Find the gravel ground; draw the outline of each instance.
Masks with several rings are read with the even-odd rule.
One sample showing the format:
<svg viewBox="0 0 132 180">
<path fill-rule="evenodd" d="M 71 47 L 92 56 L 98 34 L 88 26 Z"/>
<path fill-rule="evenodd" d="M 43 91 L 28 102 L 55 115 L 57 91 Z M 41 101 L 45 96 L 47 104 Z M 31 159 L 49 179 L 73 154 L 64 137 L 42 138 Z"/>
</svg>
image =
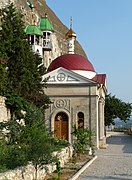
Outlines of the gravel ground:
<svg viewBox="0 0 132 180">
<path fill-rule="evenodd" d="M 111 136 L 107 138 L 107 142 L 108 146 L 107 149 L 101 149 L 96 151 L 96 154 L 98 157 L 91 166 L 86 169 L 79 177 L 78 180 L 127 180 L 132 180 L 132 136 L 130 136 L 120 133 L 116 133 Z"/>
</svg>

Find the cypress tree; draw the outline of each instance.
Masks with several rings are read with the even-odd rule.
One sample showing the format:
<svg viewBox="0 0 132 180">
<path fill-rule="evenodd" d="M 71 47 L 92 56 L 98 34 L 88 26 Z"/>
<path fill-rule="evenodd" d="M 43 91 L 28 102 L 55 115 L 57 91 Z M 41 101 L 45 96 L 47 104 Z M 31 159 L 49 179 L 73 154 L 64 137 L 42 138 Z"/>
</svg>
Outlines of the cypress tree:
<svg viewBox="0 0 132 180">
<path fill-rule="evenodd" d="M 2 56 L 8 57 L 7 67 L 8 71 L 8 74 L 9 86 L 8 90 L 14 94 L 16 94 L 22 97 L 28 101 L 33 103 L 38 106 L 46 105 L 46 107 L 49 102 L 49 98 L 44 94 L 43 88 L 45 85 L 45 83 L 42 83 L 41 80 L 42 75 L 45 73 L 45 69 L 43 65 L 39 65 L 43 62 L 39 55 L 32 52 L 31 46 L 29 44 L 26 38 L 26 35 L 24 31 L 25 28 L 24 23 L 22 20 L 22 16 L 21 12 L 14 7 L 13 3 L 9 3 L 8 5 L 1 10 L 1 15 L 2 27 L 0 33 L 0 53 L 4 55 Z"/>
<path fill-rule="evenodd" d="M 5 92 L 7 91 L 8 85 L 8 73 L 6 67 L 7 60 L 3 57 L 0 55 L 0 96 L 4 96 Z"/>
</svg>

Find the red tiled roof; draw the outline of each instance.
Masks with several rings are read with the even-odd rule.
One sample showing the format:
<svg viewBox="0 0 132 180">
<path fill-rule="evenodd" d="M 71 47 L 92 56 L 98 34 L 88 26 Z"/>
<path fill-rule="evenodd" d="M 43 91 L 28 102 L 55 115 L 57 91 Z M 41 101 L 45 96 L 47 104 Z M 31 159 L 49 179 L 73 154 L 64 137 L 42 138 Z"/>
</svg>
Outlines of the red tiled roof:
<svg viewBox="0 0 132 180">
<path fill-rule="evenodd" d="M 104 85 L 105 87 L 106 85 L 106 74 L 95 74 L 97 75 L 93 78 L 91 79 L 99 83 Z"/>
<path fill-rule="evenodd" d="M 90 61 L 82 56 L 81 55 L 73 54 L 66 54 L 64 55 L 63 55 L 55 59 L 50 65 L 48 69 L 48 72 L 52 71 L 60 67 L 62 67 L 69 70 L 82 70 L 95 72 L 94 68 Z"/>
</svg>

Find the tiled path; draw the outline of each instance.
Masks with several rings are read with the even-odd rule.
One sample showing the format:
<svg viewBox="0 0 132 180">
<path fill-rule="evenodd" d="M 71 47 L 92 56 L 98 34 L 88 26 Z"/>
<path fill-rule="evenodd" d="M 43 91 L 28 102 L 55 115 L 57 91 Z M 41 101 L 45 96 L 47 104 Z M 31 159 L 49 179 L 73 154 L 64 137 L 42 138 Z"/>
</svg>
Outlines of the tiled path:
<svg viewBox="0 0 132 180">
<path fill-rule="evenodd" d="M 107 142 L 108 146 L 107 149 L 103 149 L 99 150 L 96 151 L 96 154 L 98 157 L 91 166 L 87 168 L 84 172 L 78 179 L 79 180 L 132 180 L 132 136 L 130 136 L 120 133 L 116 133 L 111 137 L 107 138 Z"/>
</svg>

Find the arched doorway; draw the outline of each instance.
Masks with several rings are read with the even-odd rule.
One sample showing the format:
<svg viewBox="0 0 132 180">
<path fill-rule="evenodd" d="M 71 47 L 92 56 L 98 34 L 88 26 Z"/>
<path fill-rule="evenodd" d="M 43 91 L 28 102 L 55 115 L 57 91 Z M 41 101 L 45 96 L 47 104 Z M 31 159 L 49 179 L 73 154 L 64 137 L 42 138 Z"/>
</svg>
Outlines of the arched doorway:
<svg viewBox="0 0 132 180">
<path fill-rule="evenodd" d="M 55 137 L 60 139 L 64 139 L 68 141 L 68 118 L 67 114 L 63 112 L 60 112 L 56 114 L 54 121 L 54 126 L 55 136 L 54 134 Z"/>
<path fill-rule="evenodd" d="M 82 112 L 78 112 L 77 116 L 78 120 L 78 128 L 84 128 L 84 113 Z"/>
</svg>

